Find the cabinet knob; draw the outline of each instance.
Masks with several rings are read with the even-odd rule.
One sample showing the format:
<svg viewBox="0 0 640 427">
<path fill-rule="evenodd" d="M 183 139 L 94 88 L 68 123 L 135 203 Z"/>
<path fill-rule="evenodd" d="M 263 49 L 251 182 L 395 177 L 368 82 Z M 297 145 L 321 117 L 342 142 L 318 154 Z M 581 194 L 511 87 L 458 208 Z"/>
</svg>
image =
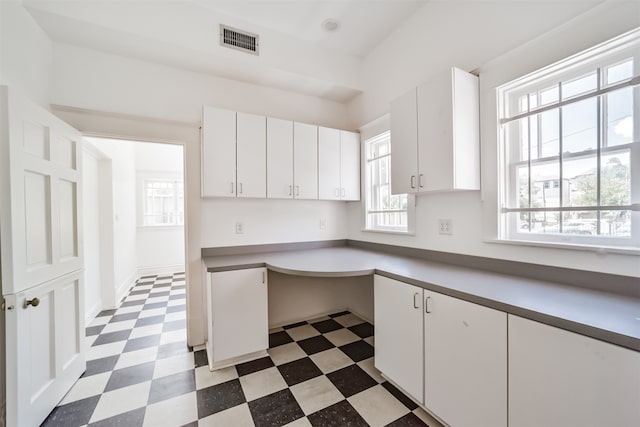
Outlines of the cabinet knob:
<svg viewBox="0 0 640 427">
<path fill-rule="evenodd" d="M 32 300 L 27 299 L 24 301 L 23 308 L 28 308 L 31 304 L 31 306 L 36 307 L 40 304 L 40 301 L 38 297 L 31 299 Z"/>
</svg>

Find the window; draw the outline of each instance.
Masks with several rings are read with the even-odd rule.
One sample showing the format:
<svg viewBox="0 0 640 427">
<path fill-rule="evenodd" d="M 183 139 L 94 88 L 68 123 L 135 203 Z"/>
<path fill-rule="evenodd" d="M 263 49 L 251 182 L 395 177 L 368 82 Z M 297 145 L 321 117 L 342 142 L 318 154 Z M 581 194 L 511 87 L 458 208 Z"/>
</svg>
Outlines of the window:
<svg viewBox="0 0 640 427">
<path fill-rule="evenodd" d="M 391 188 L 390 155 L 391 157 L 390 132 L 387 131 L 365 141 L 366 159 L 366 229 L 371 230 L 398 232 L 408 232 L 407 195 L 391 195 Z"/>
<path fill-rule="evenodd" d="M 184 199 L 183 182 L 179 180 L 144 179 L 143 184 L 143 226 L 182 226 L 184 223 Z"/>
<path fill-rule="evenodd" d="M 627 246 L 640 247 L 640 76 L 640 30 L 637 30 L 498 88 L 499 126 L 502 159 L 501 184 L 501 237 L 511 240 L 539 241 L 616 247 Z"/>
</svg>

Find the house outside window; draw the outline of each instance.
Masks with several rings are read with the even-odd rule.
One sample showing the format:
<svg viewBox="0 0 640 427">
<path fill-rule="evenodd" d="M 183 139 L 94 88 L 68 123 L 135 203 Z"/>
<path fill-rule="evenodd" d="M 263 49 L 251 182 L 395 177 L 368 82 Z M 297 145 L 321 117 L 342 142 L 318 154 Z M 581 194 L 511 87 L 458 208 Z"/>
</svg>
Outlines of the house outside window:
<svg viewBox="0 0 640 427">
<path fill-rule="evenodd" d="M 184 192 L 182 180 L 154 179 L 143 179 L 143 226 L 180 226 L 184 225 Z"/>
<path fill-rule="evenodd" d="M 538 71 L 498 88 L 499 128 L 502 161 L 501 180 L 501 237 L 508 240 L 554 242 L 607 247 L 640 247 L 640 29 Z"/>
<path fill-rule="evenodd" d="M 366 230 L 406 233 L 409 231 L 408 222 L 408 198 L 406 194 L 396 195 L 391 195 L 391 155 L 390 132 L 386 131 L 365 141 L 366 164 L 365 168 L 366 198 Z"/>
</svg>

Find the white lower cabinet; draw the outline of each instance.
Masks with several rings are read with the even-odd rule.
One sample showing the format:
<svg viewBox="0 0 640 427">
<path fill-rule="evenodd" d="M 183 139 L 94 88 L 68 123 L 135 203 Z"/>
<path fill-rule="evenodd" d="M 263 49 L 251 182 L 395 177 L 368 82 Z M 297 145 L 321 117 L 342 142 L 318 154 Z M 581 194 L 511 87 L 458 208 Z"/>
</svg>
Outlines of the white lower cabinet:
<svg viewBox="0 0 640 427">
<path fill-rule="evenodd" d="M 375 364 L 376 368 L 419 402 L 423 403 L 423 332 L 422 328 L 423 316 L 423 289 L 418 287 L 375 274 L 374 279 L 375 354 Z"/>
<path fill-rule="evenodd" d="M 640 425 L 640 353 L 557 328 L 509 314 L 509 427 L 591 427 L 601 426 L 616 427 L 632 427 Z"/>
<path fill-rule="evenodd" d="M 211 273 L 207 274 L 208 332 L 207 350 L 210 368 L 215 369 L 254 359 L 265 354 L 268 347 L 268 314 L 267 273 L 266 268 L 249 269 Z"/>
<path fill-rule="evenodd" d="M 507 317 L 506 313 L 438 293 L 424 290 L 426 308 L 424 317 L 425 349 L 425 379 L 424 406 L 451 426 L 460 427 L 507 427 Z"/>
<path fill-rule="evenodd" d="M 454 298 L 386 277 L 375 275 L 374 280 L 375 327 L 375 366 L 391 381 L 408 393 L 433 414 L 452 427 L 507 427 L 507 319 L 505 313 Z"/>
</svg>

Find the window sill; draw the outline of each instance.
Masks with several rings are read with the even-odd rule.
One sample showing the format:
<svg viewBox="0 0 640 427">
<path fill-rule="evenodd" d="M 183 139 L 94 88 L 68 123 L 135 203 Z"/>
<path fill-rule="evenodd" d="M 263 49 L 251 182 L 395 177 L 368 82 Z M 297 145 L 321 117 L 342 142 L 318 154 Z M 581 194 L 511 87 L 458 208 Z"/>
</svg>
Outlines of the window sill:
<svg viewBox="0 0 640 427">
<path fill-rule="evenodd" d="M 366 229 L 361 229 L 362 232 L 372 233 L 387 234 L 405 236 L 415 236 L 415 232 L 411 231 L 396 231 L 386 230 Z"/>
<path fill-rule="evenodd" d="M 602 255 L 609 254 L 620 254 L 625 255 L 640 256 L 640 248 L 636 247 L 626 247 L 604 246 L 564 243 L 546 242 L 517 240 L 495 239 L 483 239 L 486 243 L 524 246 L 539 247 L 574 250 L 594 252 Z"/>
</svg>

